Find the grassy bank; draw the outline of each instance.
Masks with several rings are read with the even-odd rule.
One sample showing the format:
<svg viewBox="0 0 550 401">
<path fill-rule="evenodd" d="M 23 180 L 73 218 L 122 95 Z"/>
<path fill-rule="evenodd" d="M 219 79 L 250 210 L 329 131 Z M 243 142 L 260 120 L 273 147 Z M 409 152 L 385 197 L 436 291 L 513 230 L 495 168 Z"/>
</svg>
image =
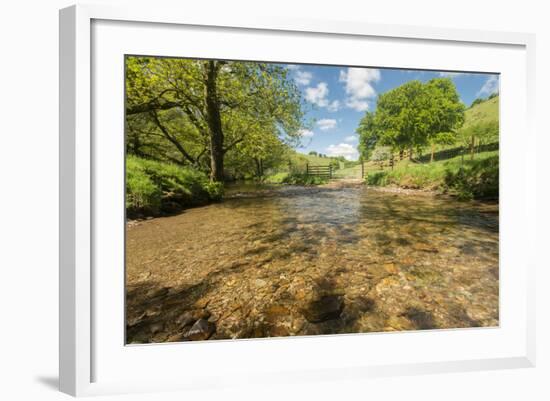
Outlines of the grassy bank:
<svg viewBox="0 0 550 401">
<path fill-rule="evenodd" d="M 300 185 L 319 185 L 327 183 L 329 181 L 328 178 L 316 176 L 308 175 L 303 173 L 291 172 L 280 172 L 266 177 L 265 180 L 266 183 L 275 184 Z"/>
<path fill-rule="evenodd" d="M 185 208 L 204 204 L 221 199 L 223 192 L 223 184 L 211 183 L 205 174 L 196 170 L 167 163 L 144 159 L 128 155 L 126 161 L 126 208 L 128 217 L 151 216 L 174 213 Z"/>
<path fill-rule="evenodd" d="M 439 192 L 454 195 L 461 199 L 498 199 L 498 189 L 499 169 L 498 151 L 480 153 L 471 161 L 468 155 L 463 158 L 459 156 L 447 160 L 430 163 L 418 164 L 411 162 L 405 162 L 397 165 L 394 170 L 370 172 L 366 178 L 368 185 L 381 186 L 394 185 L 404 188 L 435 190 Z"/>
</svg>

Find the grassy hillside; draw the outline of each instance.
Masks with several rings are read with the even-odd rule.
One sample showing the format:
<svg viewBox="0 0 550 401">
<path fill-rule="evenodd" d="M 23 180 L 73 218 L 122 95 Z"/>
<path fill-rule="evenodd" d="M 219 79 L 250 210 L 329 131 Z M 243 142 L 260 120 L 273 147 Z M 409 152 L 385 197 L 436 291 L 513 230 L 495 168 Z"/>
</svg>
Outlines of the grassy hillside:
<svg viewBox="0 0 550 401">
<path fill-rule="evenodd" d="M 313 155 L 298 153 L 300 152 L 295 152 L 291 157 L 292 162 L 298 165 L 305 165 L 307 162 L 310 165 L 315 165 L 324 166 L 337 162 L 336 158 L 328 157 L 321 157 Z"/>
<path fill-rule="evenodd" d="M 462 150 L 456 144 L 437 147 L 436 161 L 429 163 L 429 155 L 417 156 L 415 161 L 404 160 L 397 161 L 393 169 L 386 165 L 382 170 L 379 164 L 370 162 L 366 164 L 367 176 L 366 180 L 369 185 L 382 186 L 393 185 L 405 188 L 426 189 L 435 190 L 452 194 L 464 199 L 478 198 L 489 199 L 498 199 L 498 150 L 494 149 L 495 145 L 483 147 L 472 156 L 470 154 L 462 155 Z M 467 130 L 472 127 L 491 123 L 498 124 L 499 116 L 499 97 L 495 96 L 466 110 L 465 115 L 465 120 L 462 130 Z"/>
<path fill-rule="evenodd" d="M 489 99 L 470 108 L 465 111 L 465 119 L 463 128 L 467 128 L 476 124 L 487 122 L 498 122 L 499 118 L 499 96 Z"/>
</svg>

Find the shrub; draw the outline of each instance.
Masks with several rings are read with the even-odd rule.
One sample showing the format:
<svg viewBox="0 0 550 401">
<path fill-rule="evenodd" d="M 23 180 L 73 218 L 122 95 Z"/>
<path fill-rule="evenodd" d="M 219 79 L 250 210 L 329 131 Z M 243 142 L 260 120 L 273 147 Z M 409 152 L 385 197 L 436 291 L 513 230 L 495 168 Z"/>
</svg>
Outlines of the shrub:
<svg viewBox="0 0 550 401">
<path fill-rule="evenodd" d="M 173 164 L 144 159 L 129 155 L 126 160 L 126 208 L 129 216 L 146 215 L 156 215 L 164 213 L 172 213 L 187 207 L 195 206 L 218 200 L 223 196 L 223 183 L 211 183 L 204 173 L 194 169 Z"/>
<path fill-rule="evenodd" d="M 492 151 L 483 153 L 483 158 L 462 161 L 461 157 L 457 157 L 444 161 L 422 164 L 410 164 L 400 165 L 393 170 L 369 172 L 366 178 L 367 185 L 378 186 L 394 185 L 404 188 L 439 190 L 454 195 L 463 200 L 476 199 L 499 199 L 499 164 L 498 151 Z"/>
<path fill-rule="evenodd" d="M 267 183 L 274 184 L 282 184 L 283 182 L 289 174 L 290 173 L 284 172 L 279 172 L 267 176 L 265 179 L 266 184 Z"/>
<path fill-rule="evenodd" d="M 289 173 L 282 179 L 281 183 L 285 184 L 296 185 L 318 185 L 323 184 L 328 182 L 328 178 L 317 176 L 310 175 L 302 173 Z"/>
<path fill-rule="evenodd" d="M 150 214 L 157 213 L 160 207 L 162 191 L 145 172 L 135 160 L 127 160 L 126 181 L 127 190 L 126 195 L 126 208 L 129 209 L 141 210 Z"/>
<path fill-rule="evenodd" d="M 460 167 L 457 172 L 448 171 L 445 177 L 445 186 L 447 190 L 457 195 L 459 199 L 498 199 L 499 195 L 499 159 L 497 155 L 486 159 L 475 161 L 465 167 Z"/>
<path fill-rule="evenodd" d="M 380 171 L 382 172 L 379 172 L 369 173 L 366 178 L 366 181 L 368 185 L 379 186 L 383 186 L 387 185 L 387 180 L 388 176 L 386 172 Z"/>
</svg>

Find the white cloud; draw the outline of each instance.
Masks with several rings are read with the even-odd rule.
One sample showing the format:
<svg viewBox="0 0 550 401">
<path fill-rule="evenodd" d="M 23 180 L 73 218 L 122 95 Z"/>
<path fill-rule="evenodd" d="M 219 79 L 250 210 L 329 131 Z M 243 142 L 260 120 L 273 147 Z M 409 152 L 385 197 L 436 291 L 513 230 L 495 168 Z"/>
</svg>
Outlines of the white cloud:
<svg viewBox="0 0 550 401">
<path fill-rule="evenodd" d="M 359 155 L 357 149 L 353 146 L 347 143 L 341 143 L 336 145 L 332 144 L 327 147 L 326 150 L 327 155 L 332 156 L 344 156 L 348 160 L 357 160 Z"/>
<path fill-rule="evenodd" d="M 319 119 L 321 120 L 317 121 L 317 124 L 322 131 L 323 129 L 323 131 L 335 128 L 337 124 L 337 121 L 334 119 Z"/>
<path fill-rule="evenodd" d="M 344 142 L 348 142 L 349 143 L 358 141 L 358 139 L 357 135 L 351 135 L 349 136 L 348 136 L 344 138 Z"/>
<path fill-rule="evenodd" d="M 299 135 L 304 138 L 309 138 L 314 136 L 314 132 L 310 130 L 304 129 L 302 129 L 298 131 Z"/>
<path fill-rule="evenodd" d="M 335 100 L 331 102 L 330 103 L 327 107 L 327 110 L 331 112 L 335 112 L 339 110 L 340 108 L 340 102 L 339 100 Z"/>
<path fill-rule="evenodd" d="M 347 96 L 345 103 L 347 107 L 351 108 L 357 111 L 363 111 L 367 110 L 369 106 L 367 100 L 376 97 L 376 91 L 373 86 L 373 83 L 380 80 L 380 72 L 378 69 L 362 68 L 349 68 L 346 70 L 341 70 L 339 80 L 345 83 L 345 89 Z"/>
<path fill-rule="evenodd" d="M 329 91 L 328 86 L 325 82 L 321 82 L 315 87 L 310 87 L 306 88 L 305 93 L 306 100 L 320 107 L 326 107 L 330 104 L 327 98 Z"/>
<path fill-rule="evenodd" d="M 478 92 L 476 96 L 483 96 L 490 95 L 499 91 L 499 81 L 498 76 L 494 75 L 490 75 L 487 79 L 483 85 Z"/>
<path fill-rule="evenodd" d="M 350 108 L 360 112 L 368 110 L 369 106 L 368 102 L 365 100 L 363 100 L 355 98 L 348 98 L 346 101 L 346 106 Z"/>
<path fill-rule="evenodd" d="M 295 72 L 295 76 L 294 79 L 298 85 L 309 85 L 313 76 L 310 72 L 297 69 Z"/>
</svg>

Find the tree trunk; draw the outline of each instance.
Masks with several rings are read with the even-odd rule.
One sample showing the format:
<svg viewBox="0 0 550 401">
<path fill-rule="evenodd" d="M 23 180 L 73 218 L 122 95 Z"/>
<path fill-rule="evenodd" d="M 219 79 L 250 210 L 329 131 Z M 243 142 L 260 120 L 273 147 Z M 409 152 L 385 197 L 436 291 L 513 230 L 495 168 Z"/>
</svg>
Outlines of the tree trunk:
<svg viewBox="0 0 550 401">
<path fill-rule="evenodd" d="M 217 87 L 216 82 L 218 70 L 217 61 L 211 60 L 206 62 L 205 67 L 205 89 L 206 111 L 206 117 L 210 135 L 210 151 L 211 165 L 210 180 L 220 182 L 224 180 L 224 150 L 223 148 L 224 138 L 221 121 L 220 108 L 219 100 L 217 94 Z"/>
<path fill-rule="evenodd" d="M 409 160 L 412 161 L 413 159 L 413 150 L 412 145 L 409 149 Z"/>
<path fill-rule="evenodd" d="M 470 152 L 470 157 L 472 161 L 474 158 L 475 139 L 474 135 L 473 137 L 472 135 L 471 141 Z"/>
<path fill-rule="evenodd" d="M 431 146 L 431 157 L 430 162 L 433 162 L 434 160 L 435 146 L 436 145 L 432 143 Z"/>
<path fill-rule="evenodd" d="M 258 158 L 254 158 L 254 159 L 256 166 L 256 174 L 257 178 L 262 178 L 263 176 L 263 164 L 262 159 Z"/>
</svg>

